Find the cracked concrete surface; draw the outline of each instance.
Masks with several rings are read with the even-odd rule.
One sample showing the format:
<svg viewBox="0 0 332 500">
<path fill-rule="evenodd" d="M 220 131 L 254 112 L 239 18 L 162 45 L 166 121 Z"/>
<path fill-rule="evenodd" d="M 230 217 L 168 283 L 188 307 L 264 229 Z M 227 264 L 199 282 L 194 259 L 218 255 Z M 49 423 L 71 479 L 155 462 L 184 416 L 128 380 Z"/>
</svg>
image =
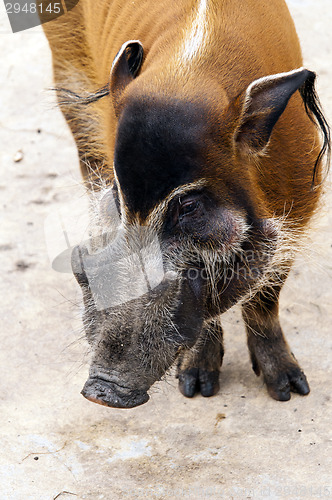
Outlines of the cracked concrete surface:
<svg viewBox="0 0 332 500">
<path fill-rule="evenodd" d="M 198 396 L 191 400 L 183 398 L 177 389 L 174 376 L 152 388 L 150 402 L 132 410 L 109 409 L 88 402 L 79 394 L 87 375 L 87 348 L 80 325 L 80 291 L 71 275 L 55 273 L 50 267 L 44 236 L 44 222 L 49 213 L 73 199 L 80 179 L 76 152 L 65 122 L 55 106 L 51 93 L 43 91 L 52 85 L 50 53 L 40 27 L 12 35 L 1 3 L 0 43 L 1 47 L 0 89 L 1 163 L 0 191 L 1 213 L 0 237 L 1 301 L 0 403 L 1 407 L 0 499 L 18 500 L 151 498 L 156 499 L 309 499 L 332 498 L 331 455 L 331 391 L 332 223 L 330 182 L 327 183 L 327 197 L 308 250 L 300 257 L 282 294 L 281 319 L 288 340 L 310 382 L 311 394 L 305 398 L 293 394 L 290 402 L 282 403 L 270 399 L 262 382 L 251 370 L 239 311 L 233 309 L 224 318 L 226 353 L 221 375 L 221 389 L 217 396 L 207 399 Z M 318 89 L 327 115 L 332 122 L 331 51 L 332 14 L 330 0 L 288 0 L 302 42 L 305 65 L 319 74 Z"/>
</svg>

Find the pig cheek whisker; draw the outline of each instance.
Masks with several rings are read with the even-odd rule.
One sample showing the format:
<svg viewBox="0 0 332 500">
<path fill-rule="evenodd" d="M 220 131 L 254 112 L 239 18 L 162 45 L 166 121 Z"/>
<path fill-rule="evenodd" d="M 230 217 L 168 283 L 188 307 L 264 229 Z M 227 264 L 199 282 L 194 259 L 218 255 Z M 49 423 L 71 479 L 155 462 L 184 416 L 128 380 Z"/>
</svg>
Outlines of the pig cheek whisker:
<svg viewBox="0 0 332 500">
<path fill-rule="evenodd" d="M 275 217 L 269 220 L 274 225 L 277 235 L 276 242 L 273 254 L 264 271 L 255 284 L 250 286 L 248 293 L 243 296 L 239 303 L 242 304 L 253 297 L 264 287 L 271 287 L 277 283 L 282 281 L 281 275 L 288 272 L 289 266 L 293 261 L 295 257 L 306 245 L 306 236 L 309 229 L 305 230 L 297 230 L 287 219 L 288 213 L 281 217 Z M 271 252 L 271 248 L 268 241 L 262 245 L 262 252 L 266 251 L 267 253 Z"/>
<path fill-rule="evenodd" d="M 92 355 L 90 354 L 92 354 L 90 349 L 86 348 L 84 352 L 80 354 L 76 361 L 72 361 L 72 367 L 68 369 L 67 374 L 66 372 L 67 377 L 73 377 L 79 373 L 83 369 L 85 370 L 87 366 L 90 366 Z"/>
<path fill-rule="evenodd" d="M 279 218 L 275 217 L 269 220 L 271 224 L 275 229 L 276 237 L 276 241 L 261 240 L 259 249 L 255 250 L 256 254 L 259 275 L 257 280 L 254 285 L 251 282 L 247 292 L 240 301 L 242 303 L 252 297 L 263 287 L 275 283 L 281 279 L 280 275 L 288 269 L 289 263 L 293 261 L 296 253 L 299 249 L 299 241 L 303 241 L 303 230 L 299 231 L 289 228 L 293 225 L 288 222 L 287 218 L 289 214 L 285 212 L 284 216 Z M 225 270 L 232 275 L 238 271 L 234 266 L 237 256 L 245 272 L 252 273 L 250 258 L 240 244 L 236 244 L 227 251 L 220 249 L 212 251 L 204 249 L 191 241 L 187 245 L 183 245 L 184 249 L 180 255 L 174 252 L 170 259 L 176 262 L 175 267 L 181 268 L 185 269 L 189 262 L 196 262 L 201 261 L 203 265 L 206 279 L 210 290 L 211 297 L 214 302 L 218 302 L 219 295 L 216 284 L 221 278 L 227 281 L 227 276 L 224 275 Z M 247 229 L 247 236 L 250 236 L 250 231 Z"/>
<path fill-rule="evenodd" d="M 160 378 L 160 383 L 153 384 L 150 388 L 148 392 L 149 392 L 150 396 L 156 394 L 162 394 L 164 398 L 169 398 L 170 390 L 172 391 L 177 388 L 175 387 L 177 386 L 176 379 L 174 376 L 174 370 L 173 366 L 169 368 L 168 368 L 164 375 Z M 155 407 L 158 409 L 158 406 Z M 156 402 L 154 402 L 155 404 L 156 406 Z"/>
<path fill-rule="evenodd" d="M 89 194 L 90 189 L 92 188 L 92 196 L 95 192 L 96 189 L 97 193 L 100 189 L 106 186 L 106 182 L 105 180 L 101 175 L 100 170 L 106 166 L 104 163 L 96 168 L 96 166 L 92 166 L 90 161 L 83 157 L 81 157 L 80 160 L 85 166 L 88 173 L 88 177 L 89 189 L 87 186 L 87 193 Z"/>
<path fill-rule="evenodd" d="M 174 376 L 174 369 L 173 364 L 171 367 L 167 369 L 163 376 L 160 378 L 160 382 L 162 382 L 162 384 L 155 384 L 150 388 L 149 392 L 153 395 L 154 391 L 157 393 L 162 393 L 164 397 L 165 395 L 166 397 L 170 394 L 169 393 L 170 388 L 171 390 L 175 389 L 177 385 L 176 380 Z"/>
</svg>

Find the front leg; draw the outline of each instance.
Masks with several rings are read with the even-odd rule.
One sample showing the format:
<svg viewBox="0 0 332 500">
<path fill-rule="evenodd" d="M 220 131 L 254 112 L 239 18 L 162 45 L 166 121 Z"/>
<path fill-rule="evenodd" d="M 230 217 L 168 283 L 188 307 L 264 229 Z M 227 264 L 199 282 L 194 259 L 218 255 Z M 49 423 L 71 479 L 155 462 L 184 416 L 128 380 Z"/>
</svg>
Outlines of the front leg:
<svg viewBox="0 0 332 500">
<path fill-rule="evenodd" d="M 242 306 L 243 317 L 246 324 L 248 341 L 248 345 L 251 357 L 253 369 L 257 376 L 262 372 L 269 394 L 276 400 L 285 401 L 290 399 L 290 391 L 305 395 L 310 392 L 309 386 L 306 377 L 298 364 L 285 339 L 279 322 L 278 313 L 278 301 L 282 284 L 261 291 L 251 300 Z"/>
<path fill-rule="evenodd" d="M 203 396 L 208 397 L 215 395 L 219 389 L 219 370 L 221 366 L 224 352 L 223 345 L 223 332 L 218 318 L 209 321 L 204 324 L 203 330 L 198 340 L 192 349 L 189 349 L 179 355 L 177 367 L 177 377 L 179 380 L 179 388 L 181 393 L 187 397 L 193 397 L 196 392 L 200 392 Z"/>
</svg>

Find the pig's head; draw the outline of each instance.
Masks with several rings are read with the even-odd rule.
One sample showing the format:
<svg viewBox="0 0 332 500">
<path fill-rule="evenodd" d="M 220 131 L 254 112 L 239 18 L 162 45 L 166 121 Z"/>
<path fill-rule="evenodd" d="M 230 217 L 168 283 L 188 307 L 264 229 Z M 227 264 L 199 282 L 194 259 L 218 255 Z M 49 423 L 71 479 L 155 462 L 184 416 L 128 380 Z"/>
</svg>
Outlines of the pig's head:
<svg viewBox="0 0 332 500">
<path fill-rule="evenodd" d="M 162 377 L 174 361 L 180 350 L 193 348 L 200 335 L 204 321 L 227 309 L 264 281 L 277 247 L 277 229 L 262 201 L 263 196 L 255 179 L 254 166 L 259 155 L 265 152 L 273 128 L 291 96 L 306 78 L 306 69 L 257 80 L 230 103 L 226 96 L 216 95 L 212 84 L 201 96 L 190 87 L 170 97 L 171 81 L 168 89 L 162 89 L 156 80 L 154 89 L 148 77 L 135 79 L 143 56 L 137 41 L 122 48 L 113 65 L 110 88 L 118 118 L 114 160 L 115 184 L 102 196 L 104 233 L 102 246 L 95 242 L 75 248 L 72 257 L 73 271 L 83 291 L 85 309 L 84 324 L 93 355 L 89 378 L 82 392 L 89 400 L 112 407 L 130 408 L 146 402 L 151 385 Z M 110 231 L 111 221 L 117 221 Z"/>
</svg>

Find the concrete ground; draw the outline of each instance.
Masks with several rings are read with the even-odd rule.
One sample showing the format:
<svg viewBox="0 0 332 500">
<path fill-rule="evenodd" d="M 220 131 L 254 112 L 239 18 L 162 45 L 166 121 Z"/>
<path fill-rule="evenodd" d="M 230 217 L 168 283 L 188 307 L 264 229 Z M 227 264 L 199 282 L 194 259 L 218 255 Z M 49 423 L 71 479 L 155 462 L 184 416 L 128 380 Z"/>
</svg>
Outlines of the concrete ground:
<svg viewBox="0 0 332 500">
<path fill-rule="evenodd" d="M 78 164 L 73 142 L 62 117 L 45 89 L 51 86 L 50 52 L 40 28 L 12 35 L 1 3 L 0 44 L 1 48 L 0 89 L 1 164 L 0 189 L 1 216 L 0 233 L 1 304 L 0 403 L 1 407 L 0 500 L 105 499 L 179 499 L 311 499 L 332 498 L 331 430 L 332 426 L 331 396 L 332 219 L 330 181 L 324 207 L 309 251 L 300 257 L 282 295 L 281 320 L 288 339 L 310 382 L 312 392 L 306 398 L 294 394 L 290 402 L 282 403 L 270 399 L 262 382 L 251 370 L 245 340 L 244 328 L 238 310 L 230 311 L 224 318 L 226 354 L 221 374 L 221 390 L 217 396 L 207 399 L 198 396 L 189 401 L 180 395 L 173 376 L 153 387 L 148 404 L 131 410 L 109 409 L 89 402 L 79 395 L 88 373 L 87 347 L 81 331 L 78 287 L 71 275 L 57 273 L 50 268 L 44 235 L 44 223 L 50 213 L 73 199 L 79 176 Z M 332 123 L 331 0 L 288 0 L 304 49 L 305 64 L 319 74 L 318 87 L 326 113 Z"/>
</svg>

